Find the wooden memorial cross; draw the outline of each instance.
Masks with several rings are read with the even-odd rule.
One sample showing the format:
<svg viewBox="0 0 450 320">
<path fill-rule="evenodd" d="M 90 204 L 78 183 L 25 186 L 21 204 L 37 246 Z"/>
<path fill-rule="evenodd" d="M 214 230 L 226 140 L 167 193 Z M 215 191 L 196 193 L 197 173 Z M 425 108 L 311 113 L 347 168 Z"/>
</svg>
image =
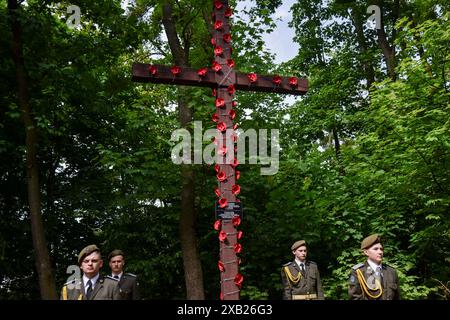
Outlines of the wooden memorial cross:
<svg viewBox="0 0 450 320">
<path fill-rule="evenodd" d="M 177 85 L 209 87 L 213 88 L 216 98 L 215 104 L 217 111 L 213 116 L 213 121 L 217 123 L 217 128 L 222 138 L 217 142 L 216 153 L 224 155 L 234 151 L 224 148 L 227 144 L 225 139 L 236 138 L 227 136 L 226 131 L 235 130 L 237 126 L 232 123 L 235 116 L 234 108 L 238 104 L 232 99 L 236 90 L 302 95 L 307 92 L 308 83 L 306 79 L 299 79 L 295 77 L 267 76 L 261 76 L 254 73 L 245 74 L 234 71 L 234 62 L 231 58 L 231 38 L 229 20 L 233 12 L 228 5 L 228 0 L 213 0 L 214 35 L 211 41 L 214 47 L 214 54 L 215 60 L 210 68 L 195 69 L 187 67 L 156 65 L 133 63 L 132 80 L 138 82 L 146 82 Z M 238 300 L 243 278 L 238 269 L 239 261 L 237 254 L 242 250 L 238 240 L 243 235 L 235 228 L 240 224 L 241 218 L 240 202 L 236 197 L 241 188 L 235 183 L 241 173 L 235 170 L 237 163 L 231 156 L 232 163 L 219 163 L 215 165 L 219 187 L 214 191 L 219 199 L 216 203 L 216 215 L 218 219 L 214 225 L 215 229 L 219 231 L 220 249 L 220 260 L 218 264 L 221 274 L 221 300 Z"/>
</svg>

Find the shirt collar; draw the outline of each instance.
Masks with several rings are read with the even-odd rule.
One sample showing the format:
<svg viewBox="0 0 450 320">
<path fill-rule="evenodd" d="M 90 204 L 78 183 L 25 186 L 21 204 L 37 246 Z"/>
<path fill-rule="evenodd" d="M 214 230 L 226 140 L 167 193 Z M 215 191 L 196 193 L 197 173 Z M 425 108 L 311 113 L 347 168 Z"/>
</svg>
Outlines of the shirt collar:
<svg viewBox="0 0 450 320">
<path fill-rule="evenodd" d="M 376 263 L 369 259 L 367 259 L 367 261 L 369 265 L 375 273 L 377 267 L 382 267 L 382 264 L 378 265 Z"/>
<path fill-rule="evenodd" d="M 87 282 L 90 280 L 92 284 L 92 288 L 94 288 L 98 279 L 99 279 L 99 273 L 96 273 L 98 274 L 94 276 L 94 277 L 90 279 L 85 275 L 83 275 L 83 282 L 85 289 L 87 286 Z"/>
<path fill-rule="evenodd" d="M 121 277 L 122 279 L 123 273 L 122 271 L 121 273 L 116 275 L 114 274 L 110 275 L 114 278 L 116 276 L 118 276 L 120 281 Z"/>
<path fill-rule="evenodd" d="M 295 261 L 300 268 L 302 263 L 303 264 L 305 267 L 306 269 L 306 263 L 305 265 L 306 260 L 303 262 L 300 261 L 299 259 L 295 258 Z"/>
</svg>

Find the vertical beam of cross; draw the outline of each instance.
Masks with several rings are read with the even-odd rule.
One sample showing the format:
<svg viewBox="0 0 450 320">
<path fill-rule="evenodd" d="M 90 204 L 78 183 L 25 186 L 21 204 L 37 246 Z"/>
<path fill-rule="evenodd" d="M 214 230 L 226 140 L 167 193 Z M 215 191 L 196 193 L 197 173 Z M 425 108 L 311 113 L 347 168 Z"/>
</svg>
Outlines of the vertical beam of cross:
<svg viewBox="0 0 450 320">
<path fill-rule="evenodd" d="M 215 101 L 224 101 L 224 107 L 217 108 L 218 122 L 218 128 L 222 122 L 226 125 L 227 130 L 221 133 L 216 150 L 216 154 L 225 156 L 223 160 L 226 160 L 228 153 L 234 154 L 234 146 L 230 151 L 227 147 L 226 153 L 220 152 L 220 148 L 226 148 L 226 146 L 234 145 L 234 141 L 226 141 L 233 138 L 229 133 L 233 130 L 234 123 L 230 114 L 233 109 L 232 102 L 234 93 L 233 91 L 236 75 L 234 69 L 230 64 L 232 51 L 229 19 L 230 10 L 228 4 L 228 0 L 215 0 L 213 7 L 214 27 L 213 44 L 215 44 L 215 62 L 221 66 L 221 72 L 216 74 L 216 82 L 218 86 L 216 90 L 217 96 Z M 238 274 L 238 258 L 235 251 L 235 246 L 237 243 L 237 230 L 230 219 L 222 219 L 221 229 L 226 235 L 226 239 L 220 242 L 220 260 L 223 264 L 221 275 L 221 299 L 226 300 L 238 300 L 240 289 L 235 282 L 235 278 Z M 219 163 L 219 172 L 224 172 L 227 178 L 223 181 L 219 181 L 219 187 L 221 199 L 225 199 L 230 203 L 236 203 L 236 196 L 232 192 L 232 188 L 235 184 L 236 179 L 235 168 L 228 162 L 223 163 Z M 234 157 L 228 157 L 233 161 Z"/>
</svg>

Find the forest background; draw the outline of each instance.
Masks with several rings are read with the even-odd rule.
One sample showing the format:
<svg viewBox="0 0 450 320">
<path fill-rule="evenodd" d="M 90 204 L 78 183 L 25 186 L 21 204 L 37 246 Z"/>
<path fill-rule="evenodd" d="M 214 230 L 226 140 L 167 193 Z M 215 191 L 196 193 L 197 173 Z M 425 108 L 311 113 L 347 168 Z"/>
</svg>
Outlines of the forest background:
<svg viewBox="0 0 450 320">
<path fill-rule="evenodd" d="M 209 89 L 137 84 L 131 81 L 131 64 L 135 61 L 202 68 L 213 60 L 211 0 L 131 0 L 125 11 L 118 0 L 86 1 L 0 0 L 0 299 L 55 299 L 67 279 L 66 268 L 76 263 L 76 255 L 86 244 L 97 243 L 105 254 L 118 247 L 126 252 L 127 270 L 138 275 L 144 299 L 219 299 L 218 236 L 213 227 L 216 178 L 213 167 L 206 165 L 174 165 L 171 160 L 171 132 L 182 127 L 192 129 L 193 120 L 202 121 L 204 129 L 213 127 L 214 98 Z M 291 6 L 292 23 L 298 51 L 292 60 L 277 65 L 261 39 L 280 22 L 272 16 L 282 0 L 255 0 L 232 16 L 233 59 L 241 72 L 303 76 L 311 81 L 308 95 L 291 103 L 274 94 L 237 92 L 240 129 L 280 129 L 280 169 L 276 175 L 262 176 L 258 165 L 241 164 L 240 198 L 244 206 L 241 272 L 245 276 L 241 294 L 242 299 L 281 299 L 280 266 L 293 259 L 289 247 L 298 238 L 308 241 L 309 258 L 318 263 L 327 299 L 346 299 L 350 266 L 364 260 L 358 245 L 367 234 L 381 233 L 385 250 L 385 262 L 398 269 L 403 299 L 449 299 L 450 267 L 450 91 L 450 5 L 446 0 L 299 1 Z M 380 30 L 367 25 L 367 6 L 378 5 L 381 9 Z M 67 25 L 69 5 L 81 7 L 81 23 L 73 29 Z M 240 1 L 230 0 L 232 8 Z"/>
</svg>

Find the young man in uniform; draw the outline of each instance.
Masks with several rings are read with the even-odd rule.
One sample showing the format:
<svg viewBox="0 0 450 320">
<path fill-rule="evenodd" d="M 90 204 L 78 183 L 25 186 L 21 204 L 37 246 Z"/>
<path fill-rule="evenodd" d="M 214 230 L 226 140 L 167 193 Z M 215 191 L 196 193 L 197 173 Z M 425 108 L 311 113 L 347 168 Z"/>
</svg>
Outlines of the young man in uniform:
<svg viewBox="0 0 450 320">
<path fill-rule="evenodd" d="M 119 290 L 124 300 L 140 300 L 139 286 L 136 275 L 129 273 L 124 273 L 123 269 L 125 264 L 124 253 L 120 250 L 115 249 L 111 252 L 108 257 L 109 261 L 109 265 L 111 269 L 112 273 L 112 277 L 119 281 L 118 282 Z"/>
<path fill-rule="evenodd" d="M 295 258 L 294 261 L 288 263 L 283 266 L 281 270 L 281 275 L 283 287 L 283 300 L 324 300 L 324 295 L 322 289 L 319 271 L 316 263 L 308 260 L 306 260 L 307 252 L 306 242 L 303 240 L 298 240 L 291 246 L 291 250 Z"/>
<path fill-rule="evenodd" d="M 106 277 L 101 276 L 99 272 L 103 265 L 103 261 L 101 257 L 101 253 L 98 247 L 95 245 L 90 245 L 82 249 L 78 257 L 78 263 L 83 273 L 82 279 L 75 279 L 65 284 L 62 289 L 60 299 L 63 300 L 120 300 L 121 298 L 118 286 L 118 281 L 108 276 Z"/>
<path fill-rule="evenodd" d="M 352 267 L 349 283 L 349 296 L 350 300 L 400 300 L 399 287 L 399 282 L 396 270 L 388 265 L 382 263 L 383 257 L 383 247 L 381 243 L 381 239 L 378 234 L 374 234 L 365 238 L 361 244 L 361 249 L 368 259 L 363 263 L 360 263 Z"/>
</svg>

